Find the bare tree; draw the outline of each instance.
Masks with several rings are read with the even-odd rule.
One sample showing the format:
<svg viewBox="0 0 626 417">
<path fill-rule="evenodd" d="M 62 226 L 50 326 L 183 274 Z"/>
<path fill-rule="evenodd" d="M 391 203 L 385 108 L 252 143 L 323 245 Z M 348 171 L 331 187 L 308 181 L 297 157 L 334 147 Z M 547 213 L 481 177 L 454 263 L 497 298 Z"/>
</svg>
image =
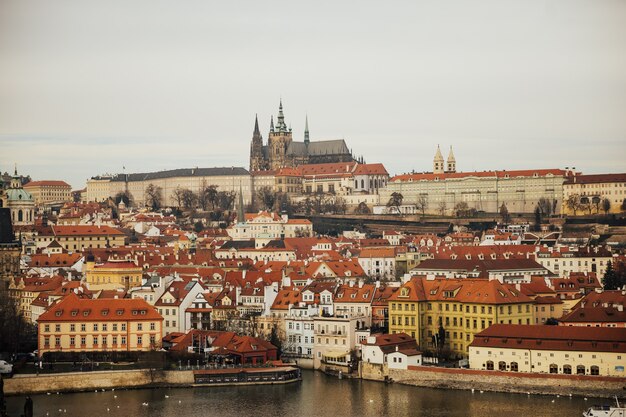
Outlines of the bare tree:
<svg viewBox="0 0 626 417">
<path fill-rule="evenodd" d="M 465 202 L 458 202 L 454 207 L 454 211 L 457 217 L 465 217 L 469 215 L 470 211 L 468 204 Z"/>
<path fill-rule="evenodd" d="M 447 205 L 445 201 L 441 201 L 438 205 L 438 211 L 440 215 L 440 216 L 444 216 L 446 212 L 447 208 Z"/>
<path fill-rule="evenodd" d="M 206 211 L 210 206 L 214 211 L 217 201 L 216 197 L 218 192 L 217 190 L 217 186 L 213 185 L 207 185 L 205 180 L 202 185 L 198 193 L 198 203 L 202 210 Z"/>
<path fill-rule="evenodd" d="M 416 207 L 421 213 L 423 218 L 428 205 L 428 199 L 427 195 L 423 194 L 420 194 L 416 202 Z"/>
<path fill-rule="evenodd" d="M 157 210 L 161 208 L 162 194 L 162 188 L 155 185 L 151 183 L 146 187 L 144 194 L 145 205 L 149 207 L 153 210 Z"/>
<path fill-rule="evenodd" d="M 553 204 L 550 200 L 542 196 L 539 200 L 537 205 L 539 208 L 543 217 L 550 217 L 553 212 L 552 210 Z"/>
<path fill-rule="evenodd" d="M 182 199 L 181 199 L 183 207 L 186 209 L 191 209 L 195 207 L 198 198 L 196 194 L 192 191 L 188 189 L 183 189 L 182 192 Z"/>
<path fill-rule="evenodd" d="M 277 193 L 274 192 L 271 187 L 265 186 L 260 188 L 257 192 L 257 197 L 260 204 L 260 208 L 267 210 L 272 210 L 277 200 Z"/>
<path fill-rule="evenodd" d="M 598 215 L 602 206 L 602 200 L 600 197 L 596 196 L 597 197 L 593 197 L 591 201 L 591 207 L 592 205 L 596 212 Z"/>
<path fill-rule="evenodd" d="M 578 211 L 581 209 L 580 196 L 577 194 L 572 194 L 570 195 L 569 195 L 565 203 L 566 207 L 572 211 L 574 216 L 576 216 Z"/>
<path fill-rule="evenodd" d="M 134 200 L 132 194 L 127 190 L 123 191 L 119 191 L 116 195 L 115 194 L 114 201 L 117 206 L 122 200 L 126 206 L 129 207 L 133 204 Z"/>
<path fill-rule="evenodd" d="M 171 198 L 176 207 L 182 207 L 183 203 L 183 199 L 184 189 L 179 186 L 177 186 L 172 193 L 172 194 Z"/>
<path fill-rule="evenodd" d="M 368 206 L 365 202 L 360 202 L 356 208 L 355 211 L 356 214 L 370 214 L 370 210 Z"/>
<path fill-rule="evenodd" d="M 395 193 L 392 193 L 388 202 L 387 203 L 387 207 L 391 208 L 392 207 L 396 208 L 396 213 L 400 215 L 400 207 L 402 204 L 403 200 L 403 196 L 402 194 L 398 192 L 393 192 Z"/>
<path fill-rule="evenodd" d="M 217 198 L 217 206 L 222 210 L 232 210 L 234 206 L 234 202 L 236 197 L 236 193 L 231 191 L 222 191 L 217 193 L 216 200 Z"/>
<path fill-rule="evenodd" d="M 602 209 L 606 215 L 608 214 L 611 208 L 611 202 L 608 198 L 604 198 L 602 201 Z"/>
<path fill-rule="evenodd" d="M 505 203 L 503 202 L 499 210 L 499 212 L 501 219 L 504 224 L 507 224 L 511 222 L 511 217 L 507 207 Z"/>
</svg>

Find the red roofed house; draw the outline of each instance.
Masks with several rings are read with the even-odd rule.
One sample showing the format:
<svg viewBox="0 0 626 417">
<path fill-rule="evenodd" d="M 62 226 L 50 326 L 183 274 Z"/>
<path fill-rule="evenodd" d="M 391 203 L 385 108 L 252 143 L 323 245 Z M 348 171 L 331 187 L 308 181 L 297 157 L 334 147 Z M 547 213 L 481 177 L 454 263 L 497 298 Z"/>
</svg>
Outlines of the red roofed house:
<svg viewBox="0 0 626 417">
<path fill-rule="evenodd" d="M 625 377 L 626 355 L 626 328 L 598 328 L 580 327 L 495 324 L 476 335 L 469 347 L 469 363 L 471 369 L 560 374 L 595 375 Z"/>
<path fill-rule="evenodd" d="M 163 317 L 154 308 L 141 299 L 82 299 L 72 292 L 52 306 L 38 318 L 38 347 L 40 355 L 52 352 L 150 351 L 161 346 Z"/>
<path fill-rule="evenodd" d="M 382 334 L 372 335 L 362 342 L 362 362 L 369 364 L 373 364 L 386 366 L 393 369 L 407 369 L 409 365 L 416 366 L 421 365 L 421 353 L 417 344 L 416 340 L 405 333 L 397 333 L 395 334 Z"/>
<path fill-rule="evenodd" d="M 388 248 L 380 247 L 382 248 L 364 248 L 359 255 L 359 263 L 366 274 L 370 277 L 385 279 L 394 279 L 396 272 L 396 249 L 392 247 Z"/>
<path fill-rule="evenodd" d="M 47 247 L 50 242 L 54 240 L 58 241 L 66 250 L 74 252 L 81 251 L 86 248 L 101 248 L 119 246 L 124 245 L 126 235 L 118 229 L 108 226 L 82 225 L 71 225 L 66 226 L 53 226 L 41 230 L 39 234 L 33 237 L 38 248 L 42 248 Z"/>
</svg>

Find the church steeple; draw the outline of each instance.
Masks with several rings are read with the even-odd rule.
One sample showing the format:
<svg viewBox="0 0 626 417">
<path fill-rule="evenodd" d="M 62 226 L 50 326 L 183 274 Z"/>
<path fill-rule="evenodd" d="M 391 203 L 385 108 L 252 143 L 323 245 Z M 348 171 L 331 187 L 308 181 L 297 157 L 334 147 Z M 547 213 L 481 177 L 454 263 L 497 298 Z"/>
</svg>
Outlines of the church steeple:
<svg viewBox="0 0 626 417">
<path fill-rule="evenodd" d="M 260 135 L 260 132 L 258 122 L 258 115 L 255 114 L 255 125 L 253 134 L 254 136 L 259 135 Z"/>
<path fill-rule="evenodd" d="M 274 129 L 273 114 L 271 117 L 270 132 L 273 133 L 275 129 Z"/>
<path fill-rule="evenodd" d="M 444 159 L 441 153 L 440 146 L 438 145 L 436 153 L 433 162 L 433 173 L 437 174 L 442 173 L 444 173 Z"/>
<path fill-rule="evenodd" d="M 304 141 L 305 145 L 308 145 L 310 142 L 309 132 L 308 121 L 308 115 L 306 115 L 305 118 L 305 126 L 304 137 Z"/>
<path fill-rule="evenodd" d="M 450 149 L 449 154 L 447 160 L 447 168 L 446 172 L 448 172 L 452 173 L 456 172 L 456 161 L 452 150 L 452 146 L 450 146 Z"/>
<path fill-rule="evenodd" d="M 279 132 L 287 132 L 287 126 L 285 123 L 283 111 L 282 98 L 280 99 L 279 108 L 279 112 L 277 118 L 277 123 L 276 127 Z"/>
</svg>

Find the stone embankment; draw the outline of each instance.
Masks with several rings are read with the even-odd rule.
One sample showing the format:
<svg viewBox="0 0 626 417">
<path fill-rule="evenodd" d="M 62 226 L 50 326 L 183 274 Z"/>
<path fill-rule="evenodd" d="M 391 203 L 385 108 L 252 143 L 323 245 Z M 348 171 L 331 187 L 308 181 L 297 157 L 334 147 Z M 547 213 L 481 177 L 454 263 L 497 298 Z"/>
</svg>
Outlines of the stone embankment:
<svg viewBox="0 0 626 417">
<path fill-rule="evenodd" d="M 591 397 L 601 397 L 608 398 L 616 395 L 620 397 L 626 395 L 626 378 L 620 378 L 596 376 L 537 374 L 533 374 L 493 371 L 489 371 L 421 366 L 410 366 L 408 370 L 400 370 L 384 368 L 370 365 L 362 368 L 361 374 L 364 379 L 384 381 L 386 376 L 391 382 L 422 387 L 482 391 L 505 392 L 527 394 L 532 394 Z"/>
<path fill-rule="evenodd" d="M 99 389 L 128 388 L 144 388 L 162 386 L 190 386 L 194 384 L 194 376 L 193 371 L 162 371 L 140 370 L 126 370 L 122 371 L 101 371 L 84 373 L 78 372 L 56 374 L 22 375 L 18 374 L 4 381 L 4 394 L 11 395 L 45 393 L 88 391 Z"/>
</svg>

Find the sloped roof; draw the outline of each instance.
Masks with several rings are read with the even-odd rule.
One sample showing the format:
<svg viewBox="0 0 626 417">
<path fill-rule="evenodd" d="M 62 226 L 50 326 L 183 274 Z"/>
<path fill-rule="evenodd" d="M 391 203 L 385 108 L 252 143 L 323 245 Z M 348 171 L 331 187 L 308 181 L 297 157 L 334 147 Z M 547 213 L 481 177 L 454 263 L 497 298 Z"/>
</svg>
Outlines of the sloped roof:
<svg viewBox="0 0 626 417">
<path fill-rule="evenodd" d="M 193 177 L 216 176 L 231 176 L 229 175 L 246 176 L 250 174 L 245 168 L 239 167 L 216 167 L 214 168 L 187 168 L 145 173 L 123 174 L 118 174 L 111 179 L 111 181 L 119 182 L 124 181 L 142 181 L 178 177 Z"/>
<path fill-rule="evenodd" d="M 163 320 L 163 317 L 157 312 L 155 308 L 142 299 L 86 299 L 80 298 L 71 291 L 67 296 L 52 306 L 44 313 L 39 317 L 38 322 L 75 321 L 111 321 L 134 320 Z"/>
</svg>

